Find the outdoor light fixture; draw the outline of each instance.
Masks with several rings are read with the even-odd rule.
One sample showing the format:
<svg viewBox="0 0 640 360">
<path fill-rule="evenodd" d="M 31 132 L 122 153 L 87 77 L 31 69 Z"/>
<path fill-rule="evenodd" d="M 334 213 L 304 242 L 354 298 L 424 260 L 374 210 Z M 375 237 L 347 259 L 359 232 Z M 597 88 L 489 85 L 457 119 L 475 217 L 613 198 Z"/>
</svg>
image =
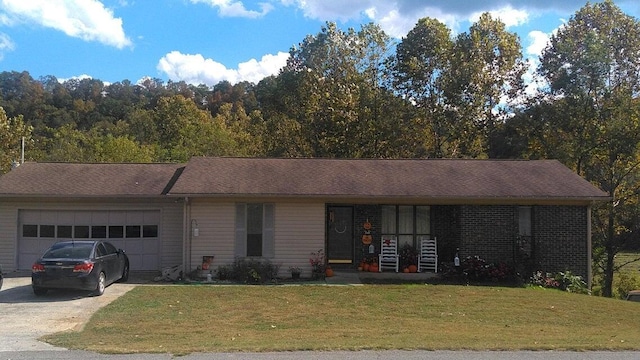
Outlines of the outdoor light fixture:
<svg viewBox="0 0 640 360">
<path fill-rule="evenodd" d="M 199 230 L 197 220 L 193 219 L 192 218 L 191 223 L 192 233 L 193 237 L 198 237 L 199 235 Z"/>
</svg>

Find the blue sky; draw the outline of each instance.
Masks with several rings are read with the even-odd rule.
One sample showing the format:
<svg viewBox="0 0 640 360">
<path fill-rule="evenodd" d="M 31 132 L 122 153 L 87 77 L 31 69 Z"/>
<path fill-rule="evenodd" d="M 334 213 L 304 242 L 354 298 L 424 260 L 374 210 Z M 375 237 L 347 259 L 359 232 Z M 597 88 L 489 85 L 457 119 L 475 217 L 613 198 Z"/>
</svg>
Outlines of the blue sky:
<svg viewBox="0 0 640 360">
<path fill-rule="evenodd" d="M 256 83 L 265 76 L 277 73 L 285 62 L 290 48 L 303 40 L 305 36 L 318 34 L 326 21 L 334 21 L 342 28 L 352 27 L 358 30 L 361 24 L 375 22 L 390 36 L 401 40 L 422 16 L 436 18 L 448 25 L 454 33 L 466 31 L 482 12 L 489 12 L 503 20 L 510 30 L 519 34 L 525 55 L 535 60 L 551 34 L 586 3 L 582 0 L 292 0 L 0 0 L 0 71 L 28 71 L 35 79 L 49 74 L 61 79 L 89 76 L 109 83 L 125 80 L 135 82 L 148 77 L 213 86 L 224 79 L 234 83 L 245 80 Z M 616 4 L 628 15 L 640 18 L 640 0 L 615 0 Z"/>
</svg>

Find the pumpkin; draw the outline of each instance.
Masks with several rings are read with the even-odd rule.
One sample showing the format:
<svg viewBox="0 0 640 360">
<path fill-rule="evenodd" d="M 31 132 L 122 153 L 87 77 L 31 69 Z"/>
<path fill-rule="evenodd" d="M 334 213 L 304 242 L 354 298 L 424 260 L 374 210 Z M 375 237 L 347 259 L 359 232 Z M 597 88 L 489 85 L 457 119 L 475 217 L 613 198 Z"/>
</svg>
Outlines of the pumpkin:
<svg viewBox="0 0 640 360">
<path fill-rule="evenodd" d="M 372 240 L 372 235 L 368 234 L 366 234 L 362 236 L 362 243 L 366 245 L 371 244 Z"/>
<path fill-rule="evenodd" d="M 408 268 L 409 272 L 413 273 L 417 272 L 417 266 L 415 265 L 410 265 Z"/>
<path fill-rule="evenodd" d="M 371 266 L 367 263 L 366 262 L 363 266 L 363 270 L 365 271 L 369 271 L 370 267 Z"/>
<path fill-rule="evenodd" d="M 372 227 L 371 223 L 367 220 L 363 225 L 364 229 L 366 230 L 370 230 Z"/>
<path fill-rule="evenodd" d="M 403 273 L 409 273 L 410 272 L 408 267 L 406 267 L 403 269 Z"/>
<path fill-rule="evenodd" d="M 363 266 L 358 266 L 357 270 L 359 271 L 363 271 Z"/>
<path fill-rule="evenodd" d="M 369 267 L 369 271 L 372 272 L 378 272 L 379 270 L 378 264 L 371 264 Z"/>
<path fill-rule="evenodd" d="M 334 272 L 331 267 L 327 267 L 325 271 L 325 273 L 326 277 L 330 277 L 334 276 Z"/>
</svg>

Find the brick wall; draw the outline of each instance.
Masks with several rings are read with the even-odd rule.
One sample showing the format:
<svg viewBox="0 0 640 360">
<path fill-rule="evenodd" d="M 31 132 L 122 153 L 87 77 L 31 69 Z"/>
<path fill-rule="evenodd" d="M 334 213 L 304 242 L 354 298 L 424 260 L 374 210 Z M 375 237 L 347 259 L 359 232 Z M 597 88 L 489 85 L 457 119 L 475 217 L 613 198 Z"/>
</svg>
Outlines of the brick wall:
<svg viewBox="0 0 640 360">
<path fill-rule="evenodd" d="M 431 206 L 431 227 L 432 235 L 436 237 L 437 241 L 439 261 L 445 263 L 449 262 L 452 263 L 455 255 L 456 249 L 461 246 L 460 223 L 460 206 L 454 205 L 439 205 L 435 206 Z"/>
<path fill-rule="evenodd" d="M 518 206 L 508 205 L 438 205 L 431 207 L 431 219 L 432 235 L 438 237 L 438 252 L 440 262 L 453 262 L 456 248 L 460 248 L 460 258 L 477 255 L 489 262 L 505 261 L 511 263 L 517 258 L 514 249 L 518 235 Z M 588 266 L 587 229 L 587 208 L 580 206 L 534 206 L 532 213 L 533 261 L 538 269 L 549 272 L 569 270 L 587 280 Z M 368 219 L 372 226 L 373 243 L 377 254 L 380 244 L 381 207 L 377 205 L 355 205 L 354 210 L 354 264 L 357 265 L 363 257 L 368 255 L 368 245 L 363 245 L 361 239 L 364 230 L 362 224 Z"/>
<path fill-rule="evenodd" d="M 533 211 L 533 218 L 534 258 L 539 269 L 548 272 L 555 272 L 568 270 L 587 279 L 588 271 L 587 214 L 587 208 L 579 206 L 536 206 Z"/>
<path fill-rule="evenodd" d="M 461 207 L 461 240 L 460 255 L 461 259 L 471 256 L 478 256 L 489 262 L 495 262 L 500 261 L 513 262 L 514 258 L 514 244 L 518 231 L 518 206 L 502 206 L 482 205 L 478 206 L 466 205 Z"/>
<path fill-rule="evenodd" d="M 380 205 L 356 205 L 354 208 L 354 257 L 354 263 L 356 267 L 359 264 L 363 257 L 377 254 L 379 251 L 381 239 L 381 221 L 382 211 Z M 363 225 L 367 220 L 372 224 L 371 234 L 373 238 L 372 243 L 375 248 L 375 254 L 369 254 L 369 245 L 362 244 L 362 236 L 364 233 L 364 229 Z"/>
</svg>

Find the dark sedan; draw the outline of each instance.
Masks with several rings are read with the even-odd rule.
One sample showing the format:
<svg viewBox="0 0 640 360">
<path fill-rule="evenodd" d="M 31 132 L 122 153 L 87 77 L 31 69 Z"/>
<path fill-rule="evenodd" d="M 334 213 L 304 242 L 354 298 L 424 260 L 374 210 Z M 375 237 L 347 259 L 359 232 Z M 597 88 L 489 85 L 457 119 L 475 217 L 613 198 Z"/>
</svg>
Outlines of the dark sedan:
<svg viewBox="0 0 640 360">
<path fill-rule="evenodd" d="M 35 294 L 39 296 L 46 294 L 49 289 L 72 289 L 92 291 L 94 295 L 102 295 L 106 287 L 116 281 L 127 281 L 129 274 L 129 261 L 124 251 L 105 241 L 81 241 L 68 241 L 58 242 L 45 251 L 43 256 L 32 265 L 32 287 Z"/>
</svg>

